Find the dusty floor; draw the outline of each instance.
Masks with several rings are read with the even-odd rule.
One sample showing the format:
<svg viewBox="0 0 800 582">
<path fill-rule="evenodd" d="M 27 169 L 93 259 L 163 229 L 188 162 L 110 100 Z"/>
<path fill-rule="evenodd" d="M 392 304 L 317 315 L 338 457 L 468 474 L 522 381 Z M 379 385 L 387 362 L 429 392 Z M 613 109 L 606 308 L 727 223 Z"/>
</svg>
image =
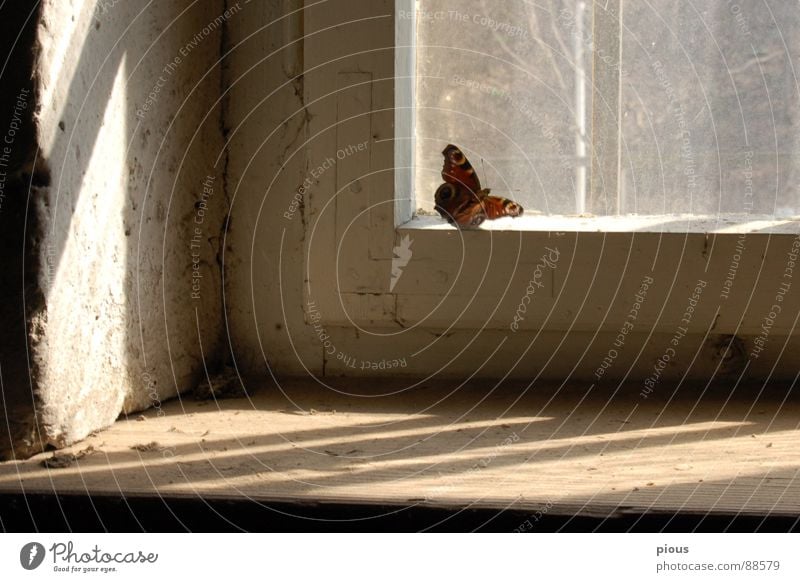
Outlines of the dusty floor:
<svg viewBox="0 0 800 582">
<path fill-rule="evenodd" d="M 138 494 L 183 497 L 330 501 L 525 509 L 530 511 L 608 516 L 629 512 L 684 510 L 711 514 L 800 516 L 800 401 L 775 387 L 767 395 L 756 388 L 738 388 L 735 394 L 686 387 L 673 397 L 665 390 L 645 400 L 635 392 L 565 390 L 483 385 L 464 388 L 425 386 L 390 394 L 391 387 L 357 383 L 344 395 L 304 380 L 260 390 L 251 398 L 199 402 L 187 399 L 165 403 L 161 409 L 125 419 L 69 449 L 0 465 L 0 493 Z"/>
</svg>

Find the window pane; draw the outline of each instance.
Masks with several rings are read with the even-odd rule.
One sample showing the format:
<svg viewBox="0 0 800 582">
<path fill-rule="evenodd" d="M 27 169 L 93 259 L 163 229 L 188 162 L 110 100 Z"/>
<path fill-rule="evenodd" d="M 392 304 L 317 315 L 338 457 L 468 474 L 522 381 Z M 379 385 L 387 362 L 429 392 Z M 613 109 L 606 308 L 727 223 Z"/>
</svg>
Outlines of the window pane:
<svg viewBox="0 0 800 582">
<path fill-rule="evenodd" d="M 591 123 L 591 83 L 584 73 L 591 70 L 591 11 L 584 2 L 562 0 L 512 1 L 466 0 L 420 0 L 417 18 L 417 125 L 416 186 L 418 206 L 432 212 L 434 192 L 441 182 L 442 151 L 449 142 L 457 145 L 466 153 L 485 187 L 493 189 L 491 193 L 515 199 L 527 209 L 549 214 L 572 214 L 583 211 L 588 173 L 585 162 L 585 129 Z"/>
<path fill-rule="evenodd" d="M 622 88 L 623 128 L 621 197 L 623 213 L 764 214 L 782 216 L 798 214 L 798 137 L 800 137 L 797 76 L 800 71 L 800 12 L 796 3 L 782 1 L 708 0 L 701 2 L 654 0 L 624 3 Z"/>
</svg>

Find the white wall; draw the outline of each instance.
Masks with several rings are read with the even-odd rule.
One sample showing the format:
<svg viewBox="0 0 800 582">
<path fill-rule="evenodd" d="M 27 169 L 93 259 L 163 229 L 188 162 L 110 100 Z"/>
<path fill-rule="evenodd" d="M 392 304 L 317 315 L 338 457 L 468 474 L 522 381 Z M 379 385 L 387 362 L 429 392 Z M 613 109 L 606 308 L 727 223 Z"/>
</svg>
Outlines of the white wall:
<svg viewBox="0 0 800 582">
<path fill-rule="evenodd" d="M 6 379 L 6 388 L 29 392 L 27 414 L 15 413 L 15 421 L 27 438 L 13 442 L 18 455 L 36 451 L 47 445 L 62 446 L 114 421 L 120 413 L 141 410 L 193 387 L 203 373 L 203 355 L 216 357 L 222 332 L 220 278 L 217 253 L 226 205 L 223 184 L 225 155 L 214 165 L 222 150 L 221 108 L 219 104 L 221 22 L 213 22 L 224 11 L 224 1 L 137 3 L 108 1 L 69 2 L 43 1 L 37 33 L 38 56 L 35 66 L 35 125 L 38 159 L 39 186 L 32 189 L 27 250 L 35 256 L 28 280 L 30 379 Z M 196 205 L 203 195 L 204 182 L 214 184 L 202 216 Z M 193 267 L 202 276 L 198 291 L 192 288 Z M 198 245 L 190 248 L 195 233 Z"/>
<path fill-rule="evenodd" d="M 303 13 L 290 14 L 303 3 L 298 0 L 294 2 L 253 2 L 244 7 L 244 16 L 230 32 L 229 78 L 230 82 L 228 115 L 226 122 L 230 152 L 228 187 L 231 198 L 231 224 L 227 234 L 225 257 L 226 279 L 226 314 L 232 350 L 240 371 L 246 375 L 264 379 L 272 372 L 283 375 L 306 375 L 305 364 L 314 374 L 322 371 L 321 349 L 306 324 L 302 302 L 304 274 L 303 252 L 310 210 L 309 202 L 296 194 L 308 174 L 306 148 L 308 116 L 304 107 L 305 81 L 302 75 L 303 43 Z"/>
</svg>

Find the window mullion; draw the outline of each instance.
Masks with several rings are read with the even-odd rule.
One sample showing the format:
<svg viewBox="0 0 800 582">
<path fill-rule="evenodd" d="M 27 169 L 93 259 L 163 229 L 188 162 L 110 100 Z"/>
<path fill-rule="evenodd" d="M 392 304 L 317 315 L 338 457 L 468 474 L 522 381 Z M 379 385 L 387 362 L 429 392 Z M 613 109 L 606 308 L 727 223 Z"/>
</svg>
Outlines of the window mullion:
<svg viewBox="0 0 800 582">
<path fill-rule="evenodd" d="M 620 182 L 621 168 L 621 114 L 622 0 L 598 1 L 593 2 L 592 33 L 592 82 L 593 88 L 592 111 L 592 160 L 588 211 L 598 215 L 613 215 L 622 213 L 622 206 Z"/>
</svg>

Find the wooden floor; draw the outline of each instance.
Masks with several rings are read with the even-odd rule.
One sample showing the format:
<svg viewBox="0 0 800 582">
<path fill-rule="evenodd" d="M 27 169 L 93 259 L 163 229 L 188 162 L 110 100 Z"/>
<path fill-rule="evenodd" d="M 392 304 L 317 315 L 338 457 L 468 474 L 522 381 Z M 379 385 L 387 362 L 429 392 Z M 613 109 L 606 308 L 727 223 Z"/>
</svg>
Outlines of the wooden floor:
<svg viewBox="0 0 800 582">
<path fill-rule="evenodd" d="M 761 395 L 758 388 L 703 393 L 703 388 L 684 388 L 675 396 L 665 388 L 644 400 L 636 391 L 529 389 L 524 386 L 492 388 L 492 384 L 458 388 L 424 386 L 383 396 L 365 382 L 351 387 L 358 395 L 338 393 L 304 380 L 264 389 L 249 398 L 203 402 L 187 400 L 164 403 L 163 408 L 125 419 L 64 451 L 39 455 L 29 460 L 0 464 L 0 493 L 79 493 L 307 501 L 497 508 L 602 516 L 679 510 L 712 514 L 800 516 L 800 400 L 777 389 Z M 378 388 L 391 393 L 391 385 Z"/>
</svg>

